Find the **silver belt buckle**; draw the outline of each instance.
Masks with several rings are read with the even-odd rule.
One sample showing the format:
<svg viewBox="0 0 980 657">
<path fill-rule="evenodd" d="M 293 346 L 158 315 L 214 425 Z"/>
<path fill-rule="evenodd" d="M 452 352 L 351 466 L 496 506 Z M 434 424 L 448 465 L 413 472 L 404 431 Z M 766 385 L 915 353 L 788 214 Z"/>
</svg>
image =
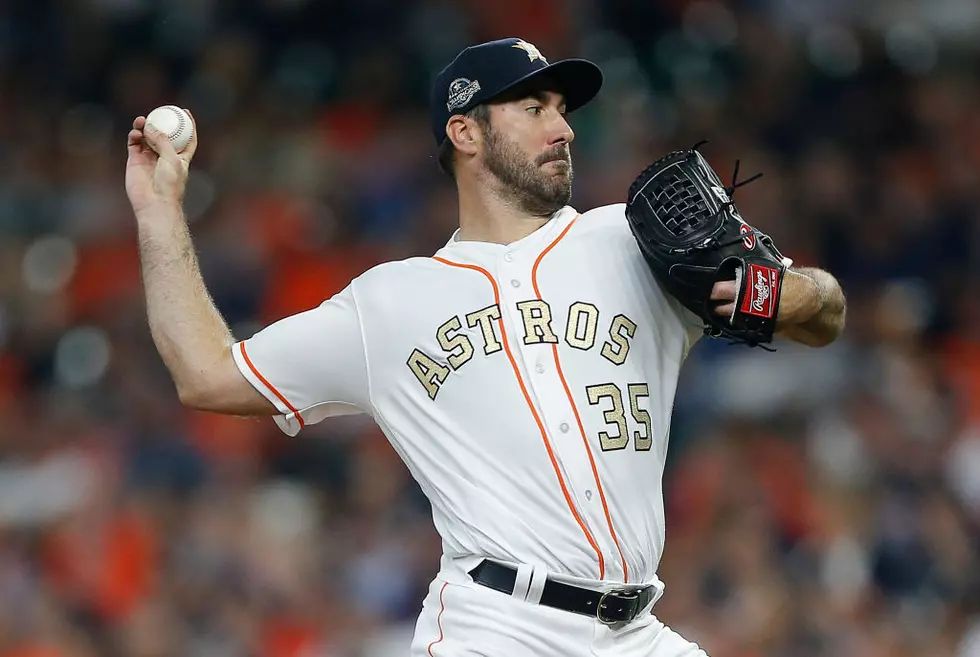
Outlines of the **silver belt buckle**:
<svg viewBox="0 0 980 657">
<path fill-rule="evenodd" d="M 626 600 L 635 600 L 639 598 L 640 590 L 612 589 L 601 594 L 598 603 L 596 613 L 597 620 L 601 623 L 608 626 L 620 622 L 624 622 L 632 619 L 607 619 L 603 614 L 606 598 L 611 595 L 615 595 Z"/>
</svg>

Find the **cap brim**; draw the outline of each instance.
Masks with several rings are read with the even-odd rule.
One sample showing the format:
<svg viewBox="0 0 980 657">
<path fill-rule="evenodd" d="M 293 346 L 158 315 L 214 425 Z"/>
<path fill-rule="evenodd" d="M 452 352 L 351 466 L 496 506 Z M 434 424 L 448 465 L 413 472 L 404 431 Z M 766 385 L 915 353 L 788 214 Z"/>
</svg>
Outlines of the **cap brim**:
<svg viewBox="0 0 980 657">
<path fill-rule="evenodd" d="M 598 94 L 603 82 L 603 75 L 600 68 L 592 62 L 584 59 L 567 59 L 556 62 L 520 78 L 494 94 L 488 102 L 540 79 L 548 80 L 554 83 L 556 90 L 565 96 L 566 112 L 572 112 L 588 103 Z"/>
</svg>

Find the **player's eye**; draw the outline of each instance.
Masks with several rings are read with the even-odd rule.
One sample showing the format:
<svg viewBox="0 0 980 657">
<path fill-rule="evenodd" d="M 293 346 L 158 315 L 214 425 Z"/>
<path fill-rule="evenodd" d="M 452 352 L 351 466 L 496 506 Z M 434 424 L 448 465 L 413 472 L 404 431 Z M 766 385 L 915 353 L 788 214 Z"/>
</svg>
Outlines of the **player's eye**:
<svg viewBox="0 0 980 657">
<path fill-rule="evenodd" d="M 527 108 L 527 111 L 535 115 L 540 115 L 543 111 L 543 107 L 540 105 L 534 105 Z"/>
</svg>

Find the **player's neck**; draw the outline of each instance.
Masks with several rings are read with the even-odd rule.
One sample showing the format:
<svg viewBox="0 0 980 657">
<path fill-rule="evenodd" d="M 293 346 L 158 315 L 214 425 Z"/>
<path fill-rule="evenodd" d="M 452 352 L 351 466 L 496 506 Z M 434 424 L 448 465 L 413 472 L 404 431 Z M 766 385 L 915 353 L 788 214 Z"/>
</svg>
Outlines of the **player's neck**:
<svg viewBox="0 0 980 657">
<path fill-rule="evenodd" d="M 479 241 L 507 245 L 522 239 L 535 231 L 549 221 L 551 217 L 536 216 L 523 210 L 512 201 L 503 199 L 492 193 L 464 193 L 461 189 L 459 197 L 459 219 L 460 229 L 458 235 L 459 241 Z"/>
</svg>

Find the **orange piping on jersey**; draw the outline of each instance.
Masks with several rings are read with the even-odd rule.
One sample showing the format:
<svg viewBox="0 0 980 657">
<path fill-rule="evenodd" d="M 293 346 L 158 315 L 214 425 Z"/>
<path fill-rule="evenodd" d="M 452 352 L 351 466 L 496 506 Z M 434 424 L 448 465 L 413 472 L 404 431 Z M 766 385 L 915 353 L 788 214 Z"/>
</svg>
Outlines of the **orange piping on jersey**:
<svg viewBox="0 0 980 657">
<path fill-rule="evenodd" d="M 595 462 L 580 415 L 563 372 L 558 352 L 557 343 L 552 343 L 552 348 L 555 365 L 574 415 L 587 452 L 609 530 L 620 556 L 624 575 L 624 584 L 629 582 L 627 565 L 615 531 Z M 562 232 L 557 236 L 555 240 L 542 251 L 533 265 L 531 278 L 534 291 L 538 299 L 542 298 L 537 281 L 537 270 L 545 255 L 561 241 L 578 218 L 577 215 Z"/>
<path fill-rule="evenodd" d="M 240 351 L 245 362 L 252 372 L 296 417 L 301 429 L 306 426 L 298 410 L 261 374 L 253 364 L 247 354 L 243 341 L 239 343 Z"/>
<path fill-rule="evenodd" d="M 509 345 L 506 330 L 503 323 L 503 316 L 501 312 L 501 318 L 497 320 L 501 331 L 502 343 L 527 404 L 536 422 L 563 494 L 570 511 L 597 555 L 599 564 L 599 580 L 604 578 L 604 558 L 594 538 L 577 511 L 561 474 L 558 463 L 549 441 L 546 430 L 540 417 L 532 402 Z M 472 270 L 482 273 L 492 285 L 496 305 L 500 307 L 499 289 L 493 276 L 486 270 L 478 266 L 453 262 L 435 255 L 434 259 L 446 265 Z"/>
<path fill-rule="evenodd" d="M 440 611 L 437 617 L 437 624 L 439 631 L 439 638 L 428 645 L 427 651 L 430 657 L 434 657 L 432 652 L 432 648 L 439 643 L 443 641 L 444 637 L 444 633 L 442 625 L 442 616 L 445 610 L 445 606 L 443 598 L 444 592 L 449 582 L 445 582 L 441 588 L 439 596 L 440 606 Z"/>
</svg>

